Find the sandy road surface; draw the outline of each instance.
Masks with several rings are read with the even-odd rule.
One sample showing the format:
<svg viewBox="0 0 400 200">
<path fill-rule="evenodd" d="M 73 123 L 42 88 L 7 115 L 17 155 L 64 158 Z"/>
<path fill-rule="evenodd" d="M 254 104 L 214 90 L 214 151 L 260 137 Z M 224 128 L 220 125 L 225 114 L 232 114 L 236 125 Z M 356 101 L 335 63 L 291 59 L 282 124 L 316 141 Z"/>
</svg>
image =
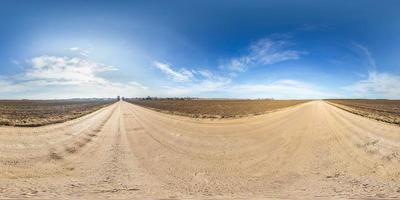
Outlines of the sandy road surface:
<svg viewBox="0 0 400 200">
<path fill-rule="evenodd" d="M 385 198 L 400 198 L 400 127 L 379 122 L 349 113 L 321 101 L 314 101 L 272 113 L 253 117 L 228 120 L 198 120 L 164 114 L 123 102 L 119 102 L 81 118 L 64 123 L 36 128 L 24 128 L 0 127 L 0 198 L 95 198 L 182 198 L 244 198 L 248 197 L 269 198 Z"/>
</svg>

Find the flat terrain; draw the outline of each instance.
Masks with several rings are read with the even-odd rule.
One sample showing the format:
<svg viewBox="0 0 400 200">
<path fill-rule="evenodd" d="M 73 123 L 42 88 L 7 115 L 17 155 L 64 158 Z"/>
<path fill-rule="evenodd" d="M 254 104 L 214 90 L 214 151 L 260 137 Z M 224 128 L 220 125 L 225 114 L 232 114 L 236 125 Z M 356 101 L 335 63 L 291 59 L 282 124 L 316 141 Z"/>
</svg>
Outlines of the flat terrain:
<svg viewBox="0 0 400 200">
<path fill-rule="evenodd" d="M 38 126 L 62 122 L 80 117 L 115 102 L 115 100 L 98 100 L 78 99 L 74 100 L 69 100 L 0 100 L 0 125 L 21 126 Z"/>
<path fill-rule="evenodd" d="M 223 120 L 193 119 L 186 117 L 165 114 L 124 102 L 118 102 L 87 115 L 64 123 L 32 128 L 22 127 L 0 127 L 0 198 L 62 198 L 85 199 L 101 198 L 128 199 L 162 198 L 169 199 L 200 198 L 285 198 L 301 199 L 386 198 L 400 199 L 400 127 L 374 120 L 350 113 L 322 101 L 313 101 L 263 115 Z"/>
<path fill-rule="evenodd" d="M 336 99 L 338 100 L 328 100 L 331 104 L 345 110 L 359 115 L 386 122 L 400 125 L 400 100 L 351 100 L 345 99 L 347 100 L 342 100 Z"/>
<path fill-rule="evenodd" d="M 128 102 L 145 107 L 168 113 L 198 118 L 231 118 L 262 114 L 302 103 L 307 102 L 307 100 L 139 100 L 129 99 Z"/>
</svg>

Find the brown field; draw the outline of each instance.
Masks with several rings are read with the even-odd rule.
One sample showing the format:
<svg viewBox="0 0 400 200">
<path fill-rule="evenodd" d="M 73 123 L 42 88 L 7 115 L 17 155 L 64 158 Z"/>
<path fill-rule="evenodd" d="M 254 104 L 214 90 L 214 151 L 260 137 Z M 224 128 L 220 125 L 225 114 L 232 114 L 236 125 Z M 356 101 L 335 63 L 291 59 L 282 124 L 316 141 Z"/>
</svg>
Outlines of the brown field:
<svg viewBox="0 0 400 200">
<path fill-rule="evenodd" d="M 54 123 L 58 123 L 77 118 L 106 106 L 116 101 L 114 100 L 97 100 L 78 99 L 74 100 L 0 100 L 0 125 L 19 126 L 40 126 Z"/>
<path fill-rule="evenodd" d="M 400 100 L 371 100 L 359 99 L 349 100 L 338 99 L 334 100 L 326 100 L 333 105 L 345 110 L 359 115 L 386 122 L 400 125 Z"/>
<path fill-rule="evenodd" d="M 166 113 L 199 118 L 233 118 L 247 116 L 264 114 L 273 111 L 307 102 L 309 100 L 146 100 L 128 99 L 127 101 L 134 104 Z"/>
</svg>

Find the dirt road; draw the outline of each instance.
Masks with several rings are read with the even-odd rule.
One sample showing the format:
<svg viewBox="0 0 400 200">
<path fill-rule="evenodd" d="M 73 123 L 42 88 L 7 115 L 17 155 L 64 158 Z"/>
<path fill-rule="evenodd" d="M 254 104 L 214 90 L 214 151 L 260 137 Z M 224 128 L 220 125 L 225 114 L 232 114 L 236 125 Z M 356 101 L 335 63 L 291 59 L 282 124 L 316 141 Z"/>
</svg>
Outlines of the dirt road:
<svg viewBox="0 0 400 200">
<path fill-rule="evenodd" d="M 0 198 L 109 198 L 203 198 L 307 198 L 381 198 L 400 197 L 400 127 L 376 121 L 352 114 L 320 101 L 314 101 L 264 115 L 230 120 L 201 120 L 163 114 L 124 102 L 119 102 L 81 118 L 60 124 L 34 128 L 0 127 Z"/>
</svg>

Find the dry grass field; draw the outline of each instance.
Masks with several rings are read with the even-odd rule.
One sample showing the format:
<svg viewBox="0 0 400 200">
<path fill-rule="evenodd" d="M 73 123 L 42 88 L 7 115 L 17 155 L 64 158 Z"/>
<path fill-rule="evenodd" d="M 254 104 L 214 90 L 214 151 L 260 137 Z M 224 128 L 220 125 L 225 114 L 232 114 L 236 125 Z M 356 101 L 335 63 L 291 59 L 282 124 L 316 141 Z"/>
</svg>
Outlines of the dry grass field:
<svg viewBox="0 0 400 200">
<path fill-rule="evenodd" d="M 172 114 L 187 116 L 197 118 L 232 118 L 262 114 L 284 108 L 307 102 L 309 100 L 163 100 L 149 100 L 127 99 L 128 102 L 141 106 Z"/>
<path fill-rule="evenodd" d="M 74 100 L 0 100 L 0 125 L 21 126 L 38 126 L 62 122 L 80 117 L 113 103 L 116 100 L 99 100 L 78 99 Z"/>
<path fill-rule="evenodd" d="M 352 100 L 346 99 L 347 100 L 341 99 L 334 100 L 326 100 L 333 105 L 350 112 L 356 114 L 374 119 L 385 122 L 392 123 L 400 125 L 400 100 L 374 100 L 356 99 Z"/>
</svg>

